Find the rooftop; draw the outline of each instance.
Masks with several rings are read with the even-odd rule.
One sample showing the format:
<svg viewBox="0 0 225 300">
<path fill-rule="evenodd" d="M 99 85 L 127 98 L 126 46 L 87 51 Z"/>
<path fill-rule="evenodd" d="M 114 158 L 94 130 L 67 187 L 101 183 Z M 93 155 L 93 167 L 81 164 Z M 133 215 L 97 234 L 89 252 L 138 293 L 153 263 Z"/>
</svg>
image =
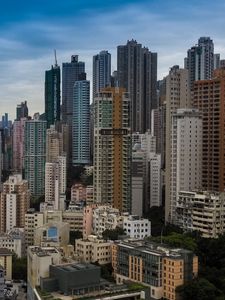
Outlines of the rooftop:
<svg viewBox="0 0 225 300">
<path fill-rule="evenodd" d="M 11 255 L 12 257 L 13 254 L 9 249 L 5 248 L 0 248 L 0 256 L 7 256 Z"/>
</svg>

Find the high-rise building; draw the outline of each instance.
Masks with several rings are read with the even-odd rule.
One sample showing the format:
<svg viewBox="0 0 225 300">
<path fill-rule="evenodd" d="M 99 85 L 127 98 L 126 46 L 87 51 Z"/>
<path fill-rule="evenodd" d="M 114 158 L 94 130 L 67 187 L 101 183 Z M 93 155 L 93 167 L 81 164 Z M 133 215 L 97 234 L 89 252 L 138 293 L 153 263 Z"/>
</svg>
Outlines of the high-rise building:
<svg viewBox="0 0 225 300">
<path fill-rule="evenodd" d="M 143 47 L 134 40 L 131 40 L 125 45 L 118 46 L 117 51 L 117 74 L 119 87 L 125 88 L 130 95 L 131 100 L 132 120 L 131 127 L 133 132 L 137 132 L 144 133 L 151 128 L 151 110 L 158 107 L 157 98 L 157 53 L 153 53 L 148 50 L 148 48 Z"/>
<path fill-rule="evenodd" d="M 73 116 L 72 139 L 72 151 L 73 165 L 83 165 L 90 164 L 90 82 L 86 80 L 75 81 L 74 87 L 73 110 Z"/>
<path fill-rule="evenodd" d="M 180 69 L 179 66 L 173 66 L 170 71 L 169 74 L 166 78 L 166 152 L 165 150 L 166 156 L 166 164 L 165 185 L 166 183 L 165 192 L 165 218 L 167 222 L 169 220 L 169 216 L 171 209 L 171 180 L 172 166 L 171 162 L 172 152 L 172 117 L 174 113 L 176 113 L 177 109 L 182 108 L 187 108 L 191 107 L 190 100 L 189 81 L 188 70 L 184 69 Z"/>
<path fill-rule="evenodd" d="M 94 202 L 109 203 L 122 211 L 131 211 L 131 153 L 130 102 L 129 95 L 121 88 L 105 88 L 94 100 L 95 119 L 94 134 Z"/>
<path fill-rule="evenodd" d="M 49 129 L 47 129 L 46 138 L 46 162 L 54 162 L 58 157 L 59 156 L 63 155 L 64 151 L 63 146 L 63 133 L 57 131 L 55 125 L 51 125 Z"/>
<path fill-rule="evenodd" d="M 81 78 L 80 76 L 83 76 L 83 73 L 85 73 L 85 63 L 80 61 L 78 61 L 78 55 L 72 55 L 71 58 L 71 62 L 63 63 L 62 66 L 62 121 L 66 123 L 68 126 L 68 137 L 69 135 L 68 144 L 68 151 L 67 156 L 68 164 L 72 164 L 72 130 L 73 108 L 73 92 L 75 82 Z"/>
<path fill-rule="evenodd" d="M 18 121 L 22 118 L 28 118 L 28 112 L 27 101 L 23 101 L 25 102 L 21 102 L 21 104 L 18 104 L 16 108 L 16 120 Z"/>
<path fill-rule="evenodd" d="M 219 69 L 214 71 L 214 77 L 210 80 L 197 81 L 194 85 L 194 105 L 202 114 L 203 129 L 202 142 L 202 186 L 203 190 L 224 192 L 225 188 L 225 159 L 224 161 L 225 153 L 225 139 L 224 141 L 225 130 L 225 69 Z"/>
<path fill-rule="evenodd" d="M 64 156 L 60 156 L 53 162 L 47 162 L 45 166 L 45 202 L 52 208 L 58 210 L 64 210 L 65 206 L 65 202 L 66 182 L 66 157 Z"/>
<path fill-rule="evenodd" d="M 171 158 L 170 188 L 170 193 L 169 198 L 170 202 L 169 211 L 169 221 L 176 224 L 177 222 L 176 210 L 179 192 L 184 190 L 191 191 L 201 188 L 202 180 L 202 120 L 200 112 L 193 109 L 178 109 L 176 113 L 174 113 L 172 117 L 171 140 Z"/>
<path fill-rule="evenodd" d="M 13 154 L 13 169 L 15 172 L 22 173 L 24 165 L 23 166 L 24 147 L 24 137 L 25 125 L 25 121 L 28 119 L 20 117 L 19 120 L 15 120 L 13 124 L 12 141 L 13 151 L 12 156 Z"/>
<path fill-rule="evenodd" d="M 62 118 L 66 123 L 71 125 L 72 128 L 73 103 L 73 89 L 75 82 L 75 81 L 79 80 L 79 76 L 85 72 L 85 63 L 80 61 L 78 61 L 78 55 L 72 55 L 71 60 L 71 62 L 63 63 L 62 66 Z"/>
<path fill-rule="evenodd" d="M 52 125 L 56 123 L 54 122 L 60 121 L 60 68 L 57 64 L 57 61 L 54 66 L 51 67 L 51 69 L 46 71 L 45 74 L 45 119 L 47 122 L 47 126 L 49 129 L 50 125 Z"/>
<path fill-rule="evenodd" d="M 26 180 L 22 180 L 22 175 L 16 174 L 17 175 L 10 176 L 8 180 L 3 184 L 3 190 L 0 196 L 0 231 L 3 232 L 10 231 L 15 227 L 19 227 L 23 228 L 25 224 L 25 214 L 29 208 L 30 202 L 30 192 L 28 188 L 28 183 Z"/>
<path fill-rule="evenodd" d="M 103 88 L 108 87 L 111 85 L 111 54 L 107 51 L 101 51 L 101 52 L 93 57 L 93 100 L 97 95 Z"/>
<path fill-rule="evenodd" d="M 189 73 L 189 82 L 191 89 L 193 89 L 193 85 L 195 80 L 201 80 L 210 79 L 212 76 L 214 68 L 214 46 L 213 41 L 209 38 L 211 37 L 200 37 L 198 41 L 198 44 L 194 46 L 190 49 L 188 50 L 187 55 L 185 66 L 188 69 Z"/>
<path fill-rule="evenodd" d="M 46 132 L 47 122 L 45 121 L 39 120 L 37 115 L 37 118 L 25 122 L 24 149 L 24 161 L 25 179 L 28 180 L 29 186 L 30 191 L 32 196 L 38 197 L 44 194 L 45 170 L 46 152 Z"/>
<path fill-rule="evenodd" d="M 3 161 L 3 132 L 4 131 L 0 130 L 0 192 L 2 188 L 2 177 Z"/>
</svg>

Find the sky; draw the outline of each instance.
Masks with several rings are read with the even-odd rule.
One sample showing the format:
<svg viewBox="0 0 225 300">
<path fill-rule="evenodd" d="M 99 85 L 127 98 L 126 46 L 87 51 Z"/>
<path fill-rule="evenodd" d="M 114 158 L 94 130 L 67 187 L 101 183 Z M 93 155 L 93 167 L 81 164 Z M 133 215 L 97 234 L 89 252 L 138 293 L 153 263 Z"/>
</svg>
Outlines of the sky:
<svg viewBox="0 0 225 300">
<path fill-rule="evenodd" d="M 44 84 L 45 70 L 49 69 L 54 62 L 54 49 L 57 49 L 58 64 L 69 61 L 72 54 L 78 54 L 80 60 L 86 63 L 87 78 L 91 80 L 92 74 L 92 56 L 103 50 L 108 50 L 112 55 L 112 71 L 116 69 L 116 49 L 118 45 L 126 44 L 127 40 L 134 39 L 154 52 L 158 52 L 158 80 L 167 75 L 170 67 L 176 64 L 183 66 L 183 60 L 189 48 L 197 43 L 199 36 L 210 36 L 214 41 L 215 53 L 221 53 L 221 58 L 225 58 L 225 0 L 195 0 L 107 0 L 103 1 L 97 0 L 9 0 L 1 2 L 0 21 L 0 115 L 8 112 L 11 119 L 15 118 L 16 105 L 27 99 L 30 114 L 44 111 Z"/>
</svg>

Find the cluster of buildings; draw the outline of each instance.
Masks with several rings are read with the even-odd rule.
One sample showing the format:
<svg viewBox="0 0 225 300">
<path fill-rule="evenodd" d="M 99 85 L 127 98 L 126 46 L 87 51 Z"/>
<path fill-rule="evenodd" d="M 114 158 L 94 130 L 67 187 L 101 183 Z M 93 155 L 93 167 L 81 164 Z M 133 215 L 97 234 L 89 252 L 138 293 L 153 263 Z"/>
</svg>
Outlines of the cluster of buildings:
<svg viewBox="0 0 225 300">
<path fill-rule="evenodd" d="M 225 145 L 224 141 L 225 119 L 225 60 L 220 60 L 220 55 L 214 53 L 214 45 L 211 37 L 201 37 L 196 45 L 190 48 L 184 61 L 184 67 L 172 66 L 167 76 L 157 82 L 157 54 L 133 40 L 117 47 L 117 70 L 111 73 L 111 54 L 105 50 L 94 56 L 92 86 L 85 73 L 85 62 L 80 61 L 78 55 L 72 55 L 70 62 L 64 62 L 61 69 L 57 62 L 45 73 L 45 112 L 30 117 L 26 100 L 16 107 L 16 120 L 12 123 L 5 113 L 0 124 L 0 247 L 16 253 L 19 258 L 28 255 L 28 291 L 30 299 L 37 299 L 43 290 L 54 294 L 59 290 L 66 295 L 95 295 L 95 300 L 101 294 L 102 299 L 113 299 L 115 293 L 119 299 L 168 299 L 177 300 L 176 287 L 196 277 L 198 272 L 197 257 L 189 250 L 171 248 L 167 245 L 153 244 L 147 238 L 151 236 L 151 222 L 143 217 L 154 207 L 165 206 L 165 222 L 174 224 L 186 231 L 199 231 L 203 236 L 216 238 L 225 231 L 225 202 L 224 198 L 225 180 Z M 101 278 L 99 265 L 112 264 L 116 286 Z M 118 242 L 104 239 L 105 230 L 115 230 L 119 227 L 123 229 L 124 235 Z M 85 170 L 83 176 L 92 180 L 85 184 L 79 181 L 71 182 L 72 173 L 81 167 Z M 71 242 L 70 232 L 83 234 L 81 238 Z M 139 289 L 133 291 L 126 285 L 132 282 L 139 283 Z M 39 210 L 31 209 L 37 202 L 41 202 Z"/>
</svg>

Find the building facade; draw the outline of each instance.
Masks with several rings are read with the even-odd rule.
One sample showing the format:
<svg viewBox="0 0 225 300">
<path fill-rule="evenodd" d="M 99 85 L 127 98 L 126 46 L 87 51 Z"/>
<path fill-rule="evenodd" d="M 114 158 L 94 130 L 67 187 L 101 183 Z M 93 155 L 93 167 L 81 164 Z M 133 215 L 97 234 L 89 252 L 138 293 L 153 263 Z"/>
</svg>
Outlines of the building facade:
<svg viewBox="0 0 225 300">
<path fill-rule="evenodd" d="M 33 119 L 35 120 L 30 120 L 25 122 L 25 132 L 24 139 L 25 143 L 24 148 L 24 163 L 25 179 L 28 180 L 29 186 L 30 191 L 32 196 L 37 197 L 44 195 L 45 177 L 45 172 L 46 150 L 46 133 L 47 125 L 46 121 L 44 121 L 37 119 Z"/>
<path fill-rule="evenodd" d="M 180 191 L 176 211 L 177 209 L 177 214 L 178 226 L 180 227 L 185 231 L 198 231 L 203 237 L 208 238 L 216 238 L 225 232 L 225 193 L 207 192 L 203 192 L 199 191 L 195 192 L 187 191 Z"/>
<path fill-rule="evenodd" d="M 73 112 L 72 135 L 72 151 L 73 165 L 86 165 L 90 164 L 90 82 L 86 80 L 80 80 L 75 82 L 73 92 Z"/>
<path fill-rule="evenodd" d="M 225 131 L 225 117 L 224 119 L 225 111 L 225 69 L 219 69 L 214 71 L 214 77 L 210 80 L 204 80 L 195 82 L 194 87 L 194 97 L 193 104 L 202 114 L 202 176 L 202 190 L 215 191 L 223 192 L 225 189 L 225 159 L 224 161 L 225 153 L 225 143 L 224 139 Z"/>
</svg>

